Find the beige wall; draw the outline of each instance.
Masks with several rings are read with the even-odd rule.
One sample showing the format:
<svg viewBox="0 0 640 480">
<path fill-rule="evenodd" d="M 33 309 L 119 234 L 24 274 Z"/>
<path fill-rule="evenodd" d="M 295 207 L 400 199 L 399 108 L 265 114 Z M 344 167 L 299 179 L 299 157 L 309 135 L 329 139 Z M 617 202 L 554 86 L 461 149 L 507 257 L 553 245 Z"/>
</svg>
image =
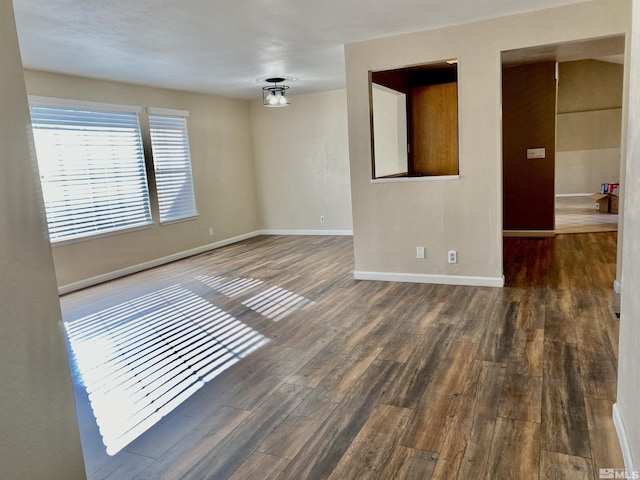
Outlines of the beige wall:
<svg viewBox="0 0 640 480">
<path fill-rule="evenodd" d="M 87 240 L 53 248 L 55 266 L 59 285 L 63 286 L 241 235 L 256 231 L 259 227 L 254 170 L 253 163 L 248 102 L 204 95 L 25 70 L 25 80 L 28 94 L 35 95 L 99 102 L 189 110 L 188 126 L 198 219 L 160 226 L 156 224 L 152 228 Z M 140 116 L 144 136 L 148 137 L 146 114 Z M 214 228 L 214 237 L 209 236 L 209 227 Z"/>
<path fill-rule="evenodd" d="M 556 194 L 573 194 L 598 192 L 602 182 L 617 183 L 620 179 L 620 154 L 624 65 L 593 60 L 559 63 L 556 172 Z"/>
<path fill-rule="evenodd" d="M 559 78 L 558 89 L 558 101 L 557 108 L 559 114 L 583 111 L 596 111 L 621 107 L 623 95 L 623 76 L 624 66 L 620 64 L 590 59 L 558 63 Z"/>
<path fill-rule="evenodd" d="M 633 0 L 633 34 L 631 44 L 629 94 L 627 159 L 625 179 L 624 212 L 624 224 L 622 256 L 622 262 L 625 266 L 622 273 L 620 336 L 617 407 L 621 415 L 629 444 L 633 467 L 640 470 L 640 415 L 638 415 L 638 399 L 640 395 L 640 377 L 637 372 L 640 361 L 640 286 L 640 0 Z"/>
<path fill-rule="evenodd" d="M 251 102 L 251 123 L 259 206 L 262 220 L 262 228 L 268 231 L 279 230 L 316 231 L 348 231 L 352 230 L 347 127 L 346 99 L 344 90 L 291 96 L 291 106 L 284 108 L 264 108 L 261 102 Z M 320 215 L 325 216 L 325 224 L 320 223 Z"/>
<path fill-rule="evenodd" d="M 401 273 L 429 275 L 451 275 L 479 277 L 493 283 L 502 276 L 502 215 L 500 97 L 500 51 L 624 33 L 628 31 L 630 2 L 623 0 L 602 0 L 486 21 L 347 45 L 346 58 L 350 153 L 356 270 L 364 272 Z M 368 80 L 368 71 L 389 69 L 442 60 L 458 57 L 460 176 L 459 180 L 371 184 Z M 458 264 L 446 264 L 446 252 L 449 248 L 458 250 Z M 415 259 L 416 245 L 427 246 L 427 260 Z"/>
<path fill-rule="evenodd" d="M 0 293 L 0 432 L 0 478 L 20 480 L 33 479 L 72 480 L 85 478 L 68 362 L 63 336 L 52 258 L 44 216 L 40 186 L 33 146 L 26 94 L 11 2 L 0 2 L 0 123 Z"/>
</svg>

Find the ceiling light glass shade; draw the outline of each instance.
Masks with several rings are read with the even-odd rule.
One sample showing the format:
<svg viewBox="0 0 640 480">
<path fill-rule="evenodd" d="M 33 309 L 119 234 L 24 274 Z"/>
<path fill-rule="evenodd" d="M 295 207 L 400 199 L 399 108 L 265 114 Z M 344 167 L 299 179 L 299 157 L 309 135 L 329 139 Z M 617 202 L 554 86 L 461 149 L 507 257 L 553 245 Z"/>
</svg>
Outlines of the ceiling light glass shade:
<svg viewBox="0 0 640 480">
<path fill-rule="evenodd" d="M 276 77 L 278 78 L 270 78 L 265 80 L 274 86 L 266 86 L 262 88 L 263 94 L 263 105 L 267 107 L 282 107 L 289 106 L 290 104 L 285 95 L 285 90 L 289 89 L 289 87 L 283 84 L 278 84 L 284 80 L 284 78 Z"/>
<path fill-rule="evenodd" d="M 279 106 L 289 106 L 290 104 L 284 94 L 285 93 L 282 93 L 279 98 Z"/>
<path fill-rule="evenodd" d="M 276 95 L 270 92 L 269 92 L 265 98 L 264 102 L 265 106 L 274 106 L 278 104 L 278 99 Z"/>
</svg>

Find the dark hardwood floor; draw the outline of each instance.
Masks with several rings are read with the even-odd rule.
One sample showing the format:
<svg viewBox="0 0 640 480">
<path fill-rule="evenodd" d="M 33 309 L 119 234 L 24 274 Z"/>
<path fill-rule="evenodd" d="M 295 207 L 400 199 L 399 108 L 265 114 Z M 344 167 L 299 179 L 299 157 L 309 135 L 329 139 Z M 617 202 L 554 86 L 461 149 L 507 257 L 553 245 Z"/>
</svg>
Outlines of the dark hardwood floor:
<svg viewBox="0 0 640 480">
<path fill-rule="evenodd" d="M 545 239 L 504 239 L 505 288 L 490 288 L 362 281 L 353 280 L 352 238 L 263 236 L 65 296 L 61 300 L 67 330 L 93 342 L 76 350 L 95 360 L 101 355 L 95 335 L 105 325 L 118 314 L 127 332 L 143 330 L 163 312 L 169 311 L 184 324 L 172 323 L 171 332 L 199 332 L 187 345 L 204 345 L 206 338 L 217 338 L 209 349 L 221 358 L 232 359 L 187 399 L 112 457 L 107 455 L 81 379 L 100 366 L 74 365 L 76 392 L 86 466 L 90 479 L 341 479 L 598 479 L 599 468 L 624 468 L 610 410 L 616 398 L 618 323 L 609 312 L 615 269 L 616 233 L 563 235 Z M 251 349 L 240 346 L 239 336 L 215 333 L 208 314 L 253 341 Z M 132 351 L 163 349 L 185 333 L 164 334 L 162 343 L 140 341 Z M 174 357 L 188 363 L 191 353 L 174 353 Z M 101 386 L 90 389 L 93 403 Z M 99 428 L 109 431 L 108 416 Z"/>
</svg>

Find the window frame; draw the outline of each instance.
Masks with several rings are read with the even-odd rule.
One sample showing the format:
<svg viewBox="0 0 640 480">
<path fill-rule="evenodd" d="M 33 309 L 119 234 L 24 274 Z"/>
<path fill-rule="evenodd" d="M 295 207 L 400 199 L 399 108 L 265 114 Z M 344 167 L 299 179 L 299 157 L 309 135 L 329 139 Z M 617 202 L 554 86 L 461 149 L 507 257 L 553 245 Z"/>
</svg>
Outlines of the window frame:
<svg viewBox="0 0 640 480">
<path fill-rule="evenodd" d="M 371 183 L 395 183 L 441 179 L 447 180 L 460 178 L 460 124 L 458 58 L 379 70 L 368 70 L 371 159 Z M 413 98 L 420 90 L 432 88 L 437 89 L 448 84 L 455 85 L 455 95 L 450 95 L 443 105 L 438 123 L 414 123 Z M 404 129 L 388 134 L 376 128 L 377 122 L 374 105 L 376 104 L 374 91 L 386 91 L 390 92 L 386 96 L 393 94 L 404 97 L 403 113 Z M 422 154 L 416 158 L 418 152 L 415 146 L 426 146 L 441 151 L 448 160 L 443 164 L 434 156 Z M 428 131 L 426 138 L 440 139 L 455 136 L 454 143 L 445 143 L 438 140 L 417 144 L 417 138 L 415 134 L 419 127 Z M 398 142 L 398 152 L 403 141 L 407 148 L 403 159 L 400 154 L 386 158 L 379 155 L 387 155 L 388 146 Z M 400 118 L 401 110 L 399 106 L 393 113 L 387 105 L 382 112 L 385 117 L 395 115 Z M 376 152 L 379 138 L 384 138 L 383 150 Z M 388 170 L 388 165 L 394 166 L 395 170 L 380 174 L 379 170 Z M 420 110 L 429 113 L 433 107 L 428 102 L 429 109 Z M 423 160 L 419 168 L 418 159 Z M 440 127 L 444 127 L 442 131 L 435 130 Z M 446 154 L 453 150 L 454 154 Z"/>
<path fill-rule="evenodd" d="M 193 164 L 191 156 L 187 119 L 189 116 L 189 111 L 154 107 L 147 107 L 146 109 L 149 131 L 149 136 L 151 147 L 151 159 L 154 175 L 155 197 L 157 202 L 158 212 L 158 220 L 160 225 L 164 225 L 191 220 L 199 217 L 197 206 L 195 191 L 195 185 L 193 177 Z M 161 165 L 161 155 L 156 153 L 156 148 L 161 147 L 156 144 L 154 134 L 156 127 L 154 127 L 152 117 L 158 117 L 170 119 L 174 121 L 180 119 L 184 127 L 182 129 L 182 139 L 183 143 L 182 147 L 185 151 L 185 165 L 181 168 L 167 168 Z M 188 193 L 191 198 L 181 202 L 191 204 L 192 209 L 182 216 L 173 216 L 163 219 L 163 211 L 162 198 L 165 194 L 161 191 L 165 185 L 159 179 L 163 176 L 163 171 L 172 170 L 176 173 L 181 173 L 186 174 L 189 188 Z"/>
<path fill-rule="evenodd" d="M 38 133 L 41 124 L 43 129 L 47 128 L 45 122 L 33 122 L 34 110 L 41 109 L 59 109 L 58 115 L 64 115 L 63 111 L 76 112 L 84 112 L 84 114 L 77 114 L 75 120 L 81 128 L 82 115 L 88 117 L 86 126 L 89 127 L 89 119 L 95 114 L 96 119 L 103 113 L 106 119 L 109 114 L 126 114 L 135 115 L 135 129 L 130 131 L 134 136 L 130 140 L 131 144 L 123 143 L 136 154 L 128 158 L 121 158 L 120 168 L 131 168 L 137 173 L 126 177 L 140 188 L 133 196 L 130 206 L 139 210 L 137 216 L 143 220 L 129 225 L 109 227 L 101 227 L 99 223 L 107 218 L 107 214 L 99 215 L 99 207 L 95 206 L 90 217 L 97 228 L 84 230 L 77 233 L 62 235 L 54 235 L 53 239 L 50 226 L 56 224 L 50 212 L 55 208 L 56 200 L 47 199 L 46 184 L 42 186 L 45 205 L 50 242 L 54 246 L 58 246 L 152 227 L 154 222 L 151 204 L 150 184 L 147 172 L 147 163 L 144 152 L 143 135 L 140 120 L 141 107 L 134 106 L 82 101 L 38 96 L 28 96 L 29 105 L 32 116 L 31 124 L 34 138 L 34 145 L 37 155 Z M 81 180 L 65 182 L 61 179 L 59 188 L 61 192 L 73 191 L 73 187 L 77 188 Z M 76 196 L 75 209 L 69 211 L 79 211 L 82 207 L 82 201 L 93 203 L 95 199 L 95 190 L 90 195 L 81 199 Z M 104 159 L 108 156 L 99 154 L 86 157 L 89 168 L 98 166 L 101 158 Z M 38 166 L 41 182 L 46 174 L 41 171 L 48 168 L 44 168 L 45 156 L 41 151 L 38 160 Z M 58 153 L 65 147 L 56 142 L 47 146 L 56 149 Z M 85 138 L 91 137 L 91 128 L 82 131 Z M 127 215 L 119 215 L 117 223 L 126 221 Z M 68 160 L 69 168 L 78 168 L 73 166 L 74 160 Z M 65 223 L 60 221 L 62 228 L 66 225 L 73 226 L 73 222 Z M 84 144 L 85 148 L 90 149 L 98 146 Z M 50 125 L 55 125 L 55 116 L 52 116 Z M 106 206 L 112 212 L 113 201 Z M 113 172 L 118 170 L 112 162 Z M 129 121 L 129 127 L 133 127 L 134 123 Z M 90 173 L 85 173 L 85 178 L 90 177 Z M 119 145 L 115 142 L 110 149 Z M 79 135 L 75 140 L 83 140 Z M 76 146 L 81 145 L 83 141 L 79 141 Z M 96 181 L 94 185 L 99 185 L 100 181 Z M 115 156 L 111 160 L 119 158 Z M 65 130 L 61 127 L 60 132 Z M 132 219 L 137 218 L 132 215 Z M 140 198 L 135 199 L 136 195 Z"/>
</svg>

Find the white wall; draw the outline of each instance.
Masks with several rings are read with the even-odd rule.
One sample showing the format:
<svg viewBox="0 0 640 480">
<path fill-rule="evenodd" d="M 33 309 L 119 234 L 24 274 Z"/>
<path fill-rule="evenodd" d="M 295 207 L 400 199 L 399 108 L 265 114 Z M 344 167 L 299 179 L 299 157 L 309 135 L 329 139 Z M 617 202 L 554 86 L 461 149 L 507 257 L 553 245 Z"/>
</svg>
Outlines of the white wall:
<svg viewBox="0 0 640 480">
<path fill-rule="evenodd" d="M 640 377 L 637 372 L 640 361 L 640 288 L 640 0 L 633 0 L 633 33 L 631 43 L 628 117 L 627 152 L 624 198 L 624 227 L 622 247 L 622 263 L 624 267 L 621 274 L 622 284 L 617 406 L 626 432 L 626 439 L 623 432 L 623 443 L 628 440 L 630 457 L 625 458 L 633 463 L 627 467 L 640 470 L 640 416 L 638 412 L 638 398 L 640 398 Z"/>
<path fill-rule="evenodd" d="M 402 173 L 406 174 L 408 170 L 407 145 L 407 126 L 406 95 L 402 93 L 377 84 L 372 84 L 373 131 L 374 141 L 375 176 L 380 177 Z"/>
<path fill-rule="evenodd" d="M 356 272 L 406 275 L 405 279 L 460 283 L 478 282 L 491 285 L 500 284 L 502 275 L 501 96 L 501 51 L 626 33 L 629 29 L 630 3 L 626 0 L 601 0 L 446 28 L 351 44 L 346 46 L 347 90 Z M 460 179 L 444 181 L 436 180 L 372 184 L 371 173 L 368 79 L 370 70 L 385 70 L 438 61 L 458 57 L 459 107 L 459 153 Z M 446 264 L 446 252 L 450 249 L 458 250 L 458 264 Z M 427 259 L 415 259 L 416 245 L 427 246 Z"/>
<path fill-rule="evenodd" d="M 269 231 L 321 232 L 346 233 L 352 229 L 347 129 L 346 97 L 343 90 L 291 96 L 291 106 L 284 108 L 265 108 L 261 102 L 251 102 L 251 123 L 254 161 L 262 229 Z M 325 224 L 320 223 L 320 216 L 325 217 Z"/>
<path fill-rule="evenodd" d="M 0 399 L 0 478 L 9 480 L 72 480 L 85 478 L 68 362 L 61 325 L 61 315 L 51 253 L 43 210 L 42 197 L 33 144 L 26 94 L 11 2 L 2 1 L 0 5 L 0 133 Z"/>
<path fill-rule="evenodd" d="M 250 129 L 249 102 L 206 95 L 26 70 L 25 77 L 27 92 L 34 95 L 98 102 L 189 110 L 188 127 L 196 201 L 199 217 L 193 220 L 164 225 L 155 225 L 151 228 L 109 236 L 93 238 L 53 248 L 54 259 L 59 285 L 64 286 L 154 260 L 253 232 L 259 229 L 260 225 L 257 203 Z M 140 114 L 143 136 L 148 145 L 147 123 L 146 114 Z M 214 236 L 209 235 L 209 227 L 214 228 Z M 152 202 L 152 211 L 157 212 L 156 206 Z"/>
</svg>

